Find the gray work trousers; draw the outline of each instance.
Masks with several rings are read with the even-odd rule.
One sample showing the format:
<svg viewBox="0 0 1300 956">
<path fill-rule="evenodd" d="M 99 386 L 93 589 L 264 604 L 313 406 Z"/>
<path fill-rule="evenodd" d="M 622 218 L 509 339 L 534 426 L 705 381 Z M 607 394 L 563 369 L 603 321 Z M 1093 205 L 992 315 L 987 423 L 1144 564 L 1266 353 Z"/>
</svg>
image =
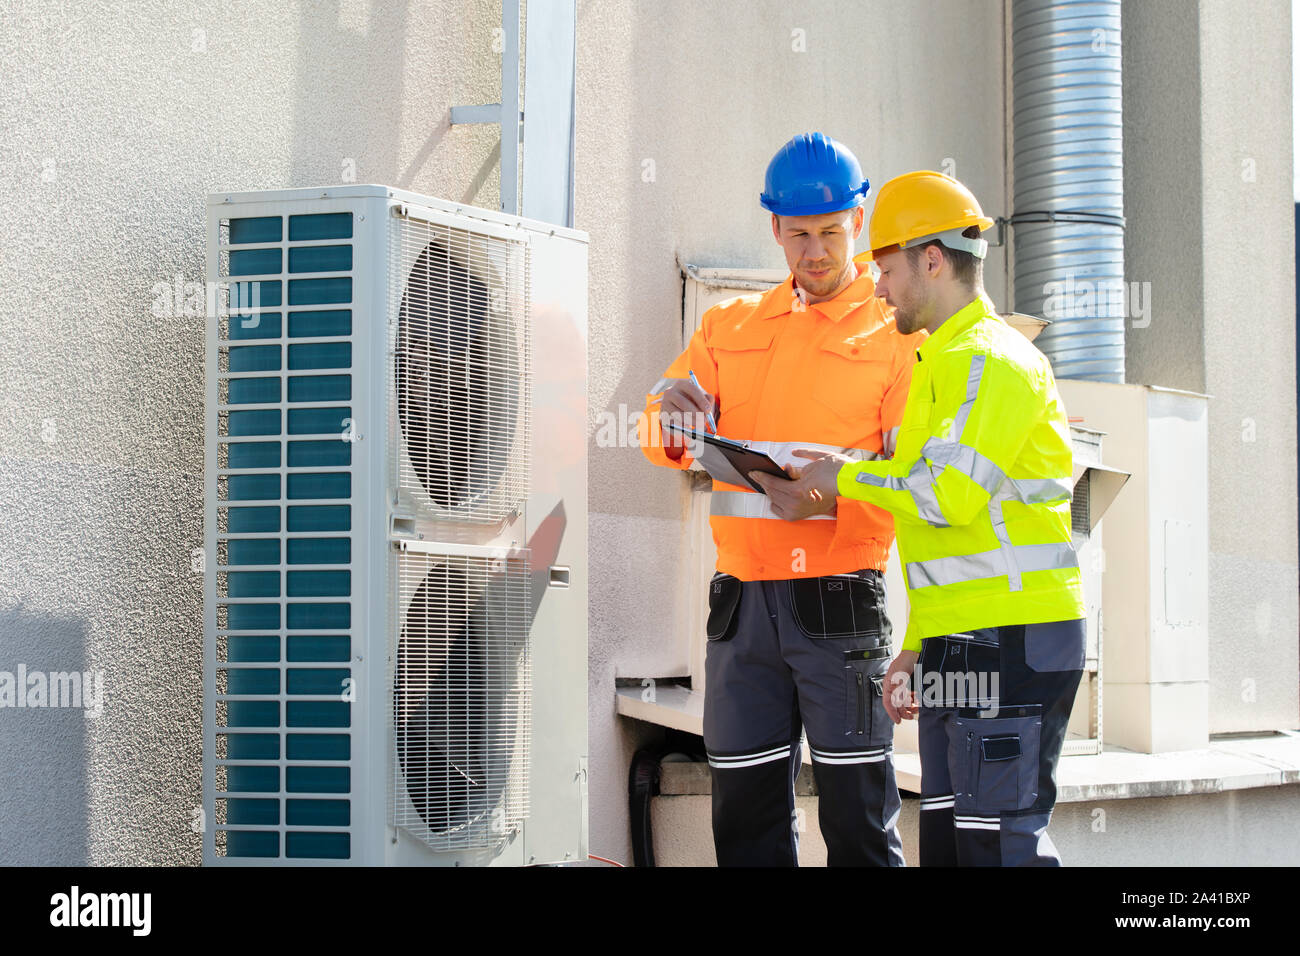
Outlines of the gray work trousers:
<svg viewBox="0 0 1300 956">
<path fill-rule="evenodd" d="M 794 782 L 802 762 L 801 735 L 806 730 L 819 799 L 818 814 L 830 865 L 905 865 L 896 823 L 901 809 L 892 756 L 893 726 L 883 708 L 880 683 L 891 657 L 883 578 L 879 571 L 865 570 L 848 574 L 809 578 L 744 582 L 722 573 L 711 579 L 703 734 L 711 768 L 713 825 L 717 861 L 720 866 L 796 866 L 801 818 L 794 805 Z"/>
<path fill-rule="evenodd" d="M 912 686 L 921 698 L 918 731 L 922 770 L 920 820 L 920 862 L 922 866 L 1060 866 L 1060 858 L 1047 830 L 1056 796 L 1055 772 L 1084 663 L 1086 633 L 1083 619 L 1055 623 L 997 627 L 925 639 Z"/>
</svg>

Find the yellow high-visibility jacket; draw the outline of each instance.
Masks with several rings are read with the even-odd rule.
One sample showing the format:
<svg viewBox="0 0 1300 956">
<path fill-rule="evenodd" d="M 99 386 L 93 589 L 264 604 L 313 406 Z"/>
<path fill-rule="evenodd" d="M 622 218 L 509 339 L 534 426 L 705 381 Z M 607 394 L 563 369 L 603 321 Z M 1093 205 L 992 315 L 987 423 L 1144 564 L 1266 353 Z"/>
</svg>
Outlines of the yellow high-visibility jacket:
<svg viewBox="0 0 1300 956">
<path fill-rule="evenodd" d="M 919 650 L 922 638 L 997 626 L 1073 620 L 1084 616 L 1080 571 L 1071 540 L 1072 457 L 1068 424 L 1048 359 L 1023 336 L 998 317 L 990 300 L 982 295 L 947 320 L 919 346 L 893 460 L 850 462 L 838 474 L 839 495 L 872 503 L 893 514 L 911 608 L 903 649 Z"/>
</svg>

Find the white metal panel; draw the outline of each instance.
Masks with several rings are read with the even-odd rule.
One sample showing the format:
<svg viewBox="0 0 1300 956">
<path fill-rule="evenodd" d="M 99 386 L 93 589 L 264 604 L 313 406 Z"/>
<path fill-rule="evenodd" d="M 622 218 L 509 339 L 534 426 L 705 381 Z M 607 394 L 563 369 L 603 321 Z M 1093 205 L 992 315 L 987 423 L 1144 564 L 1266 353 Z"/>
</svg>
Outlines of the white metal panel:
<svg viewBox="0 0 1300 956">
<path fill-rule="evenodd" d="M 1153 619 L 1151 633 L 1151 680 L 1156 682 L 1209 680 L 1208 637 L 1209 604 L 1208 549 L 1208 430 L 1206 398 L 1167 390 L 1149 390 L 1147 404 L 1149 437 L 1151 533 L 1154 557 L 1151 569 Z"/>
<path fill-rule="evenodd" d="M 526 66 L 523 127 L 522 212 L 531 218 L 569 226 L 573 220 L 573 145 L 575 129 L 575 75 L 576 59 L 575 0 L 530 0 L 526 8 L 526 46 L 528 53 Z"/>
<path fill-rule="evenodd" d="M 357 863 L 493 865 L 574 860 L 585 857 L 586 651 L 586 510 L 585 369 L 571 360 L 586 353 L 586 235 L 577 232 L 378 186 L 350 186 L 336 189 L 217 194 L 211 197 L 207 275 L 219 279 L 222 269 L 221 222 L 231 217 L 282 216 L 287 227 L 278 242 L 247 243 L 242 249 L 280 249 L 283 271 L 289 246 L 330 245 L 330 241 L 288 241 L 288 215 L 352 211 L 351 377 L 351 529 L 314 533 L 312 537 L 352 540 L 349 564 L 293 566 L 293 570 L 347 569 L 351 577 L 352 626 L 338 631 L 351 640 L 350 658 L 333 666 L 350 670 L 356 690 L 346 734 L 351 738 L 349 759 L 338 763 L 351 771 L 347 826 L 294 826 L 284 820 L 288 800 L 338 800 L 339 794 L 275 792 L 280 817 L 273 826 L 242 825 L 244 831 L 278 834 L 280 857 L 230 859 L 241 864 L 311 865 Z M 519 515 L 489 527 L 395 511 L 388 454 L 400 437 L 390 418 L 396 316 L 390 314 L 391 211 L 401 203 L 439 222 L 523 247 L 548 246 L 541 307 L 526 306 L 528 342 L 535 348 L 563 342 L 563 350 L 528 400 L 545 411 L 547 467 L 539 470 Z M 537 738 L 523 737 L 526 780 L 543 799 L 541 813 L 516 799 L 513 820 L 528 819 L 527 840 L 517 825 L 498 846 L 439 853 L 386 818 L 394 799 L 393 661 L 390 652 L 399 612 L 396 544 L 405 544 L 413 561 L 430 554 L 462 555 L 462 561 L 523 560 L 529 564 L 527 615 L 535 615 L 529 641 L 542 643 L 541 670 L 554 696 L 545 707 L 525 709 L 537 718 Z M 206 522 L 204 759 L 205 863 L 219 863 L 213 833 L 216 715 L 223 702 L 216 697 L 218 488 L 221 482 L 246 471 L 215 468 L 217 415 L 237 410 L 329 408 L 330 401 L 289 403 L 283 383 L 279 402 L 220 407 L 222 347 L 244 344 L 217 338 L 217 321 L 208 320 Z M 287 835 L 305 831 L 350 834 L 350 860 L 284 857 Z M 243 380 L 289 380 L 288 346 L 340 340 L 335 336 L 289 337 L 288 294 L 281 296 L 280 369 L 239 373 Z M 282 581 L 285 570 L 285 507 L 336 502 L 288 498 L 281 458 L 279 497 L 255 503 L 280 509 L 279 532 L 241 535 L 242 540 L 280 540 Z M 287 706 L 286 620 L 281 616 L 278 695 L 260 697 Z M 551 564 L 568 568 L 568 587 L 549 587 Z M 290 765 L 283 746 L 290 729 L 280 725 L 279 772 Z M 543 564 L 532 563 L 528 542 L 542 546 Z M 256 604 L 257 598 L 229 597 L 220 604 Z M 293 311 L 327 311 L 329 306 L 293 305 Z M 294 441 L 340 437 L 294 433 Z M 533 745 L 543 736 L 542 761 L 534 760 Z M 563 440 L 565 455 L 555 455 L 555 440 Z M 557 536 L 554 516 L 567 519 Z M 289 441 L 282 435 L 248 441 Z M 312 272 L 294 278 L 338 275 Z"/>
<path fill-rule="evenodd" d="M 589 237 L 585 232 L 547 223 L 541 223 L 518 216 L 467 204 L 449 201 L 379 184 L 348 184 L 326 187 L 257 191 L 228 191 L 211 193 L 208 197 L 208 207 L 281 202 L 372 198 L 389 199 L 438 211 L 466 220 L 505 225 L 539 234 L 573 239 L 585 243 Z"/>
<path fill-rule="evenodd" d="M 523 825 L 523 863 L 586 860 L 588 622 L 587 393 L 587 245 L 541 232 L 531 242 L 530 290 L 534 395 L 533 468 L 523 541 L 532 556 L 534 723 L 530 788 L 535 812 Z M 551 567 L 569 568 L 568 586 L 552 586 Z"/>
</svg>

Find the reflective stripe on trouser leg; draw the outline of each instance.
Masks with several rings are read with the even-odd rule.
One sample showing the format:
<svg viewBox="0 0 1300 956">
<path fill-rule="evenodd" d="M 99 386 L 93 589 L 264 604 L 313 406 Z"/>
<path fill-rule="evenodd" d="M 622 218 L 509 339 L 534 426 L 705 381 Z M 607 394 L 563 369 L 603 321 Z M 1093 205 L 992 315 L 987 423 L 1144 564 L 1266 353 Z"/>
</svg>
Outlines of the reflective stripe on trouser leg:
<svg viewBox="0 0 1300 956">
<path fill-rule="evenodd" d="M 879 648 L 886 620 L 883 613 L 855 623 L 849 634 L 837 637 L 812 637 L 801 628 L 792 605 L 792 581 L 773 582 L 778 613 L 779 638 L 785 662 L 790 666 L 798 695 L 800 717 L 806 730 L 818 794 L 818 821 L 827 849 L 827 864 L 833 866 L 905 866 L 897 824 L 901 810 L 892 751 L 893 730 L 869 678 L 883 675 L 889 663 L 889 650 Z M 881 655 L 854 668 L 846 665 L 845 651 L 867 649 Z M 883 580 L 875 576 L 880 609 L 884 606 Z M 854 678 L 860 674 L 865 678 L 860 685 Z"/>
<path fill-rule="evenodd" d="M 956 866 L 957 859 L 953 818 L 954 795 L 948 764 L 948 727 L 953 711 L 946 709 L 923 707 L 918 712 L 918 742 L 922 767 L 919 827 L 919 853 L 921 866 Z"/>
<path fill-rule="evenodd" d="M 709 641 L 706 652 L 706 693 L 703 718 L 705 743 L 711 768 L 713 825 L 716 858 L 719 866 L 797 866 L 797 831 L 794 825 L 794 780 L 801 762 L 799 742 L 801 733 L 793 681 L 780 655 L 776 628 L 762 582 L 744 582 L 742 587 L 734 636 L 724 641 Z"/>
<path fill-rule="evenodd" d="M 857 763 L 836 762 L 817 753 L 812 754 L 814 774 L 819 795 L 818 815 L 821 832 L 827 846 L 827 865 L 905 866 L 897 825 L 901 810 L 892 752 L 887 751 L 874 760 Z"/>
<path fill-rule="evenodd" d="M 793 800 L 793 787 L 801 762 L 800 742 L 796 740 L 783 746 L 776 758 L 756 763 L 724 763 L 711 754 L 712 816 L 716 860 L 719 866 L 797 866 L 798 840 Z"/>
</svg>

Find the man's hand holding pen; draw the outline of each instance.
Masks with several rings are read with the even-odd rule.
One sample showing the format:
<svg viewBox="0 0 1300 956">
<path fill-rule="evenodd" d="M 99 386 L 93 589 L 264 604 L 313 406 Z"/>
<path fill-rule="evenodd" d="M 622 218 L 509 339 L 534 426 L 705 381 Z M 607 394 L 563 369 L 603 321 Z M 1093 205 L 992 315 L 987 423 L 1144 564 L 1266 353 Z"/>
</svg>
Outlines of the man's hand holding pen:
<svg viewBox="0 0 1300 956">
<path fill-rule="evenodd" d="M 687 441 L 684 436 L 666 427 L 669 423 L 696 431 L 707 431 L 709 425 L 716 422 L 716 415 L 720 414 L 720 406 L 717 400 L 695 382 L 692 378 L 671 380 L 669 387 L 663 391 L 660 409 L 661 430 L 665 447 L 684 447 Z M 716 426 L 712 430 L 716 434 Z"/>
</svg>

